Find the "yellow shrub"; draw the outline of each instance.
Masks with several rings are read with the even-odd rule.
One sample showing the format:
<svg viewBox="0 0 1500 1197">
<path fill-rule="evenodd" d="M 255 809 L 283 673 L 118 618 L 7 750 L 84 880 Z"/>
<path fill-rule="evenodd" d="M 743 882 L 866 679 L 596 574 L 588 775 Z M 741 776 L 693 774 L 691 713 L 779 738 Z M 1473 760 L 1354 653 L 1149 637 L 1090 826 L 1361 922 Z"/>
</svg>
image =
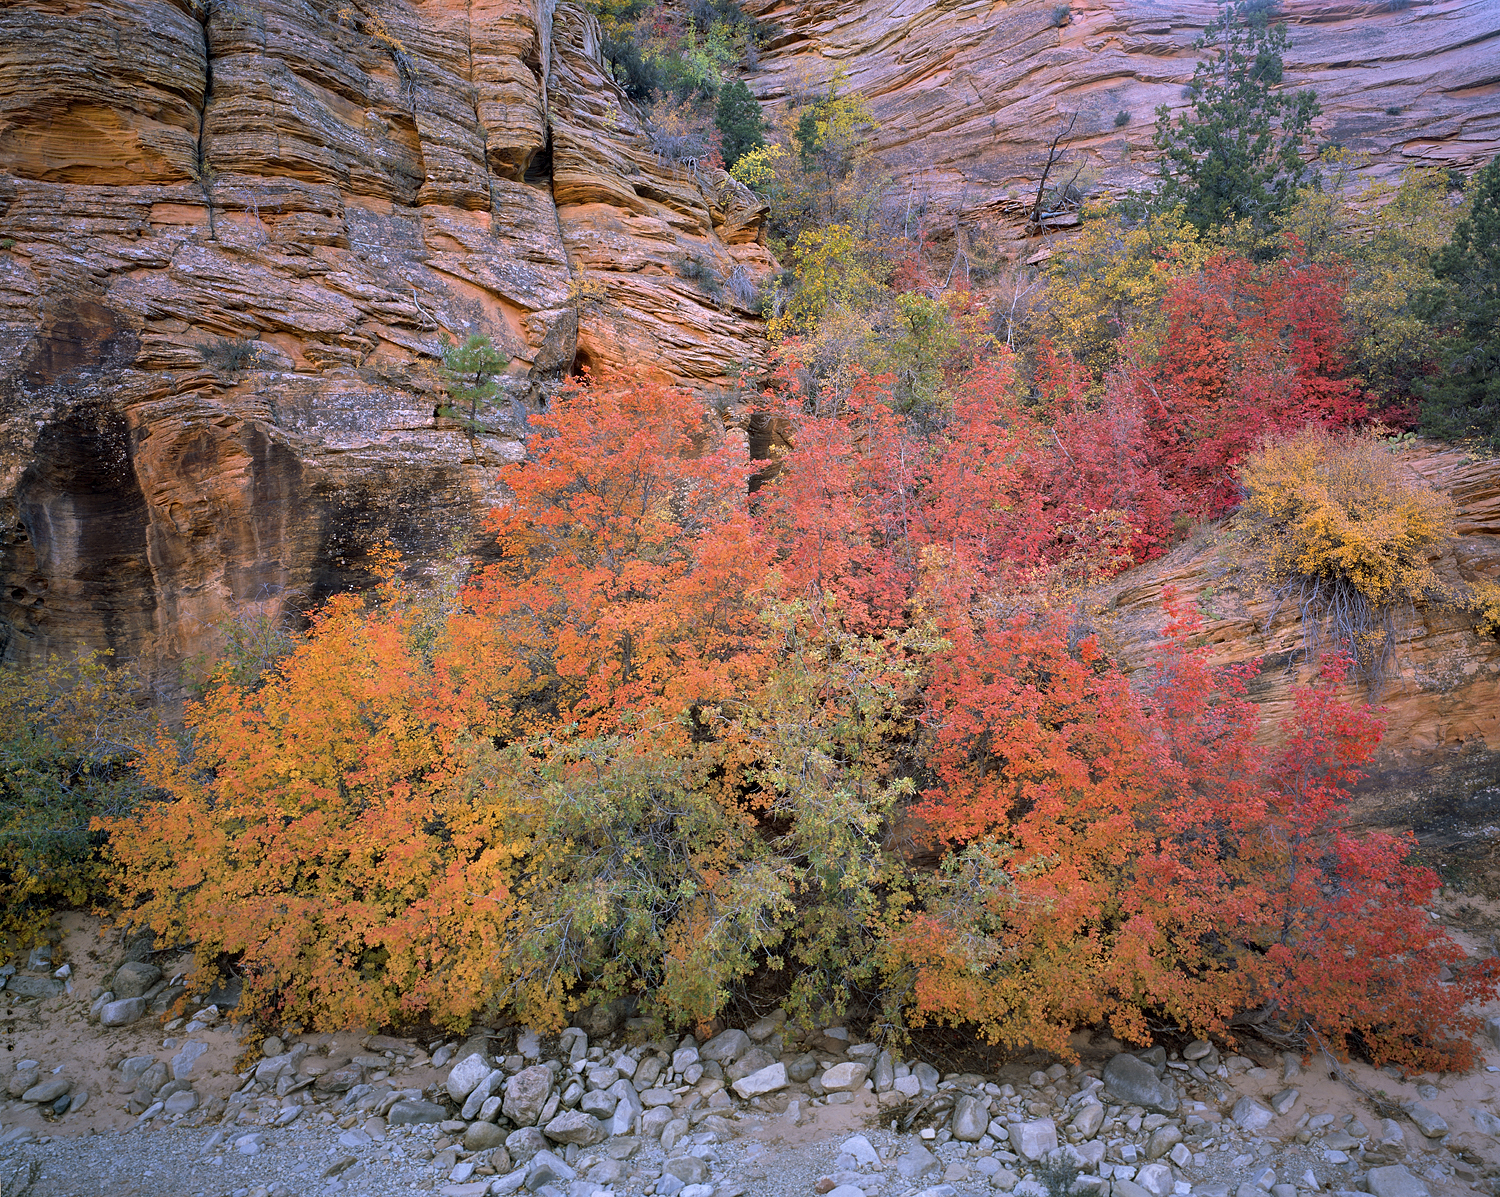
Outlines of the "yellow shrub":
<svg viewBox="0 0 1500 1197">
<path fill-rule="evenodd" d="M 1467 607 L 1477 618 L 1475 629 L 1478 634 L 1500 636 L 1500 582 L 1485 580 L 1474 585 L 1470 593 Z"/>
<path fill-rule="evenodd" d="M 1428 561 L 1430 551 L 1450 535 L 1453 516 L 1452 503 L 1417 477 L 1370 437 L 1309 428 L 1282 442 L 1265 445 L 1246 460 L 1241 476 L 1248 493 L 1242 510 L 1251 520 L 1271 578 L 1279 582 L 1306 579 L 1344 580 L 1375 606 L 1425 599 L 1440 588 Z"/>
</svg>

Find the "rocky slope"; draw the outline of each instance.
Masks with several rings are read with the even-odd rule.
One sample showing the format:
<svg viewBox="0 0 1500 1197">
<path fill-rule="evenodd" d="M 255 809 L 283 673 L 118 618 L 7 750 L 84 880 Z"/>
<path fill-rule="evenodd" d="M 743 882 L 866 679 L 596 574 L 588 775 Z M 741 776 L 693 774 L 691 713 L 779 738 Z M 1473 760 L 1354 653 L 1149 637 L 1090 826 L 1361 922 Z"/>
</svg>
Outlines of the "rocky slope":
<svg viewBox="0 0 1500 1197">
<path fill-rule="evenodd" d="M 1377 1197 L 1458 1197 L 1500 1175 L 1500 1084 L 1491 1072 L 1407 1079 L 1351 1062 L 1344 1073 L 1364 1094 L 1292 1052 L 1279 1057 L 1261 1041 L 1218 1045 L 1167 1034 L 1161 1044 L 1130 1055 L 1105 1030 L 1075 1034 L 1076 1063 L 1024 1051 L 1004 1060 L 975 1041 L 942 1073 L 915 1050 L 893 1051 L 843 1023 L 798 1027 L 775 1009 L 745 1028 L 694 1037 L 616 1008 L 588 1008 L 556 1039 L 514 1027 L 474 1028 L 466 1041 L 347 1033 L 265 1033 L 231 1008 L 192 1002 L 190 1017 L 172 1017 L 167 975 L 189 964 L 168 951 L 119 965 L 92 927 L 74 919 L 66 992 L 15 1000 L 0 1055 L 0 1190 L 8 1197 L 176 1197 L 235 1193 L 265 1197 L 344 1192 L 393 1197 L 429 1190 L 450 1197 L 536 1193 L 540 1197 L 808 1197 L 983 1197 L 995 1193 L 1045 1197 L 1058 1155 L 1079 1173 L 1076 1193 L 1101 1197 L 1227 1197 L 1238 1190 L 1283 1197 L 1361 1189 Z M 112 1018 L 108 997 L 145 988 L 158 1017 Z M 55 959 L 13 975 L 43 986 Z"/>
<path fill-rule="evenodd" d="M 494 493 L 493 466 L 517 454 L 519 417 L 553 381 L 577 367 L 626 366 L 710 390 L 726 384 L 764 351 L 752 293 L 776 266 L 761 243 L 761 205 L 723 175 L 668 161 L 599 63 L 597 25 L 580 6 L 548 0 L 361 0 L 321 7 L 294 0 L 23 0 L 0 7 L 0 659 L 22 662 L 87 644 L 140 660 L 170 697 L 180 663 L 210 651 L 226 612 L 273 615 L 361 581 L 367 546 L 387 537 L 419 566 L 470 546 Z M 1153 104 L 1177 100 L 1211 4 L 1104 0 L 1086 3 L 828 0 L 775 7 L 760 10 L 782 27 L 749 82 L 774 111 L 839 70 L 870 96 L 881 125 L 874 145 L 896 198 L 942 222 L 988 220 L 1014 235 L 1045 146 L 1066 116 L 1081 112 L 1070 154 L 1104 187 L 1136 179 Z M 1496 147 L 1500 11 L 1484 0 L 1292 3 L 1294 82 L 1315 82 L 1325 99 L 1325 135 L 1371 153 L 1382 170 L 1412 159 L 1471 165 Z M 433 363 L 441 334 L 489 333 L 509 354 L 512 409 L 472 442 L 440 417 Z"/>
<path fill-rule="evenodd" d="M 1475 633 L 1473 616 L 1455 607 L 1412 610 L 1399 619 L 1394 666 L 1370 696 L 1383 710 L 1389 727 L 1376 760 L 1362 813 L 1373 823 L 1416 829 L 1425 844 L 1449 856 L 1468 857 L 1488 875 L 1496 872 L 1495 854 L 1500 850 L 1500 722 L 1500 639 Z M 1217 663 L 1261 662 L 1248 695 L 1261 705 L 1268 729 L 1291 714 L 1295 682 L 1308 676 L 1303 625 L 1294 602 L 1278 603 L 1255 578 L 1231 523 L 1210 529 L 1157 562 L 1122 575 L 1099 596 L 1108 633 L 1121 655 L 1144 671 L 1163 641 L 1162 593 L 1170 586 L 1204 615 L 1204 633 Z M 1455 595 L 1477 581 L 1500 579 L 1500 460 L 1471 458 L 1458 450 L 1424 446 L 1407 454 L 1408 467 L 1455 501 L 1455 536 L 1433 565 L 1440 580 Z M 1351 697 L 1363 697 L 1363 686 L 1351 688 Z"/>
</svg>

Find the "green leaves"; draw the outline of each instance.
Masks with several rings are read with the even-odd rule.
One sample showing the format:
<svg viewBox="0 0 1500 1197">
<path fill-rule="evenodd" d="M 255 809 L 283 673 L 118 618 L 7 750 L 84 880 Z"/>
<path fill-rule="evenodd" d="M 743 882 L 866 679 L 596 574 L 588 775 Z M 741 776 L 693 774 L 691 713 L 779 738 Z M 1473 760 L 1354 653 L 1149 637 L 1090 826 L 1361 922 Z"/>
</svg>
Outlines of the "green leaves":
<svg viewBox="0 0 1500 1197">
<path fill-rule="evenodd" d="M 1470 184 L 1471 210 L 1432 262 L 1438 286 L 1422 298 L 1421 313 L 1439 335 L 1438 354 L 1442 368 L 1427 383 L 1421 418 L 1423 431 L 1443 437 L 1480 437 L 1492 445 L 1500 444 L 1500 159 L 1493 160 Z"/>
<path fill-rule="evenodd" d="M 439 416 L 457 421 L 474 450 L 476 435 L 486 430 L 486 418 L 494 413 L 502 396 L 498 379 L 506 368 L 510 359 L 494 347 L 488 336 L 472 334 L 460 345 L 444 337 L 439 373 L 450 401 L 438 407 Z"/>
<path fill-rule="evenodd" d="M 1282 54 L 1288 43 L 1284 25 L 1268 23 L 1266 6 L 1242 2 L 1222 5 L 1217 21 L 1207 29 L 1196 46 L 1218 53 L 1197 65 L 1190 88 L 1194 101 L 1191 111 L 1174 122 L 1166 105 L 1158 109 L 1155 145 L 1162 155 L 1159 165 L 1161 179 L 1152 206 L 1164 211 L 1182 205 L 1185 218 L 1201 231 L 1249 220 L 1258 233 L 1269 231 L 1271 218 L 1289 207 L 1305 171 L 1301 154 L 1320 108 L 1313 91 L 1286 93 L 1279 90 L 1283 77 Z"/>
</svg>

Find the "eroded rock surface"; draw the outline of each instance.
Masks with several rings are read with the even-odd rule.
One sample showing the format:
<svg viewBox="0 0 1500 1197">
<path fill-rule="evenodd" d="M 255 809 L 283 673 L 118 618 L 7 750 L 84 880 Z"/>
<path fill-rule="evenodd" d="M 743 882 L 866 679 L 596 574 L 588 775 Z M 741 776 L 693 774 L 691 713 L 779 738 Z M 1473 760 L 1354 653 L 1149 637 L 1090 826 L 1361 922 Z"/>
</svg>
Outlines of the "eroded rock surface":
<svg viewBox="0 0 1500 1197">
<path fill-rule="evenodd" d="M 760 320 L 717 286 L 738 268 L 753 287 L 775 264 L 760 242 L 763 205 L 726 176 L 659 159 L 637 114 L 599 66 L 597 23 L 580 7 L 541 0 L 357 4 L 336 10 L 284 0 L 109 0 L 101 4 L 13 3 L 0 12 L 0 656 L 22 662 L 81 645 L 111 648 L 172 684 L 177 663 L 212 650 L 215 626 L 230 610 L 274 616 L 361 581 L 368 547 L 388 538 L 418 565 L 474 540 L 494 493 L 495 466 L 518 455 L 521 420 L 550 384 L 578 366 L 626 366 L 685 384 L 714 388 L 761 353 Z M 441 397 L 433 367 L 441 336 L 485 332 L 510 356 L 509 405 L 473 440 L 436 414 Z"/>
<path fill-rule="evenodd" d="M 773 111 L 813 95 L 840 71 L 846 88 L 864 93 L 879 124 L 872 152 L 886 173 L 892 202 L 919 213 L 936 236 L 951 231 L 956 214 L 970 233 L 987 219 L 1017 237 L 1026 222 L 1050 141 L 1072 125 L 1062 170 L 1085 190 L 1108 192 L 1141 186 L 1150 158 L 1157 106 L 1182 109 L 1198 55 L 1192 45 L 1218 12 L 1211 0 L 914 0 L 887 6 L 860 0 L 757 0 L 746 7 L 783 27 L 748 82 Z M 1317 90 L 1324 112 L 1315 126 L 1319 145 L 1340 145 L 1367 157 L 1370 177 L 1393 178 L 1408 163 L 1474 168 L 1500 149 L 1500 8 L 1483 0 L 1284 0 L 1275 9 L 1289 26 L 1286 83 Z M 1076 224 L 1076 217 L 1063 217 L 1052 228 Z"/>
</svg>

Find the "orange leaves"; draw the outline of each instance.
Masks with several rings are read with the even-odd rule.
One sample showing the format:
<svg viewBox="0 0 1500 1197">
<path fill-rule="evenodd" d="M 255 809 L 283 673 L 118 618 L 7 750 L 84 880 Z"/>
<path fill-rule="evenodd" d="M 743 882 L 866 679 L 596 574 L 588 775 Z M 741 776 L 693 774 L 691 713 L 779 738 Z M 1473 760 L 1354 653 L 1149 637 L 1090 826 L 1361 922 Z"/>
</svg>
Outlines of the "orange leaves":
<svg viewBox="0 0 1500 1197">
<path fill-rule="evenodd" d="M 506 468 L 501 477 L 515 498 L 493 518 L 502 560 L 476 576 L 466 597 L 467 612 L 454 622 L 455 644 L 439 665 L 498 708 L 496 731 L 505 738 L 575 723 L 585 732 L 615 729 L 623 715 L 660 704 L 667 709 L 723 700 L 762 669 L 750 596 L 764 583 L 765 565 L 745 509 L 750 467 L 742 448 L 709 420 L 696 398 L 664 386 L 607 379 L 556 399 L 550 411 L 534 420 L 536 435 L 529 460 Z"/>
</svg>

